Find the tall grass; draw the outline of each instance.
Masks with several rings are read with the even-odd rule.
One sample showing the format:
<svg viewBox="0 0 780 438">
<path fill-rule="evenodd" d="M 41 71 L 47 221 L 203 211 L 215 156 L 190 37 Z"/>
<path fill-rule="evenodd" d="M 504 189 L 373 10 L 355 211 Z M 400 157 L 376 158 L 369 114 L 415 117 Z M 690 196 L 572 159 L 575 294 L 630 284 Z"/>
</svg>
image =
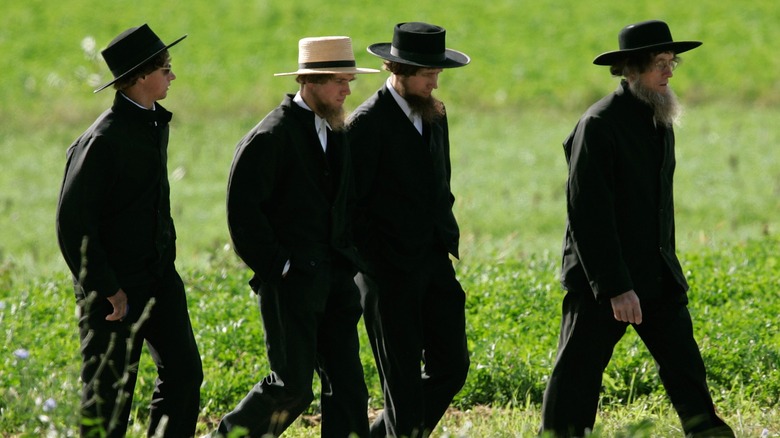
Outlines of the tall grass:
<svg viewBox="0 0 780 438">
<path fill-rule="evenodd" d="M 466 385 L 452 405 L 459 410 L 446 419 L 440 434 L 470 431 L 468 436 L 522 436 L 539 426 L 538 407 L 555 352 L 561 294 L 556 279 L 557 255 L 547 254 L 498 263 L 488 261 L 459 263 L 457 271 L 468 294 L 467 318 L 472 367 Z M 780 266 L 776 252 L 777 237 L 740 245 L 720 245 L 683 256 L 683 265 L 689 270 L 691 307 L 695 332 L 708 369 L 708 378 L 717 408 L 741 436 L 758 436 L 763 429 L 780 434 L 780 418 L 776 414 L 780 388 L 780 327 L 771 315 L 780 315 Z M 14 432 L 37 436 L 52 428 L 58 437 L 71 432 L 77 423 L 79 356 L 72 297 L 62 287 L 69 281 L 64 273 L 49 278 L 27 278 L 6 270 L 0 272 L 0 322 L 8 351 L 0 357 L 0 434 Z M 194 330 L 203 358 L 205 378 L 201 393 L 203 402 L 199 430 L 205 432 L 240 400 L 256 381 L 268 372 L 259 314 L 246 281 L 249 277 L 229 251 L 216 251 L 206 268 L 184 269 Z M 614 436 L 614 432 L 644 425 L 657 432 L 648 436 L 667 436 L 679 427 L 656 373 L 652 358 L 631 330 L 617 347 L 605 374 L 599 423 L 603 436 Z M 155 373 L 150 358 L 142 357 L 130 436 L 142 436 L 147 420 L 148 396 L 152 393 Z M 366 338 L 361 329 L 363 361 L 373 409 L 381 407 L 378 377 Z M 319 408 L 316 401 L 306 415 L 317 415 Z M 315 437 L 317 430 L 305 432 Z"/>
</svg>

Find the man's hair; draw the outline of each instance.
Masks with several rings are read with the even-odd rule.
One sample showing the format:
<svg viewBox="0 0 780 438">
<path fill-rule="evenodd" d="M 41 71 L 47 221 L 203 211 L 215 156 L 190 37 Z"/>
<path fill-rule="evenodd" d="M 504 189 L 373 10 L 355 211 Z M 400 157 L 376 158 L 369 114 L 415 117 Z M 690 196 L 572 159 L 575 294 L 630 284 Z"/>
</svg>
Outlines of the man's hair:
<svg viewBox="0 0 780 438">
<path fill-rule="evenodd" d="M 301 74 L 296 77 L 296 82 L 302 85 L 308 83 L 323 84 L 334 78 L 336 74 Z"/>
<path fill-rule="evenodd" d="M 148 75 L 158 69 L 165 66 L 169 59 L 169 52 L 165 50 L 154 57 L 134 70 L 129 74 L 113 83 L 113 88 L 121 91 L 131 87 L 142 77 Z"/>
<path fill-rule="evenodd" d="M 401 76 L 414 76 L 421 70 L 426 67 L 417 66 L 393 61 L 384 60 L 383 65 L 384 70 L 388 71 L 396 75 Z"/>
<path fill-rule="evenodd" d="M 629 55 L 621 59 L 614 62 L 610 67 L 610 73 L 616 77 L 625 77 L 627 78 L 632 75 L 644 73 L 650 69 L 657 55 L 665 52 L 657 52 L 643 51 L 638 53 Z M 679 62 L 681 60 L 675 55 L 674 60 Z"/>
</svg>

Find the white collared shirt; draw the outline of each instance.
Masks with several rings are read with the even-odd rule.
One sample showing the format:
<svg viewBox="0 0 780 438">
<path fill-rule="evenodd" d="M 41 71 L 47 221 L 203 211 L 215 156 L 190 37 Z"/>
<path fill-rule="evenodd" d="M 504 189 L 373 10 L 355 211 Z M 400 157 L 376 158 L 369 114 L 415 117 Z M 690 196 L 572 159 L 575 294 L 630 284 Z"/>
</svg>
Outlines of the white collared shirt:
<svg viewBox="0 0 780 438">
<path fill-rule="evenodd" d="M 327 150 L 327 130 L 331 128 L 327 121 L 315 113 L 314 112 L 315 121 L 314 119 L 315 128 L 324 152 Z M 299 90 L 294 97 L 292 101 L 302 108 L 313 112 L 311 108 L 306 104 L 301 95 Z"/>
<path fill-rule="evenodd" d="M 120 92 L 121 95 L 130 102 L 140 108 L 148 111 L 152 111 L 156 110 L 156 105 L 154 102 L 151 109 L 147 108 L 136 102 L 127 96 L 122 92 Z"/>
<path fill-rule="evenodd" d="M 147 111 L 155 111 L 156 109 L 156 103 L 153 102 L 152 107 L 151 109 L 147 108 L 130 98 L 122 92 L 118 93 L 123 96 L 126 100 L 140 108 Z M 154 126 L 158 126 L 158 122 L 157 121 L 153 121 Z"/>
<path fill-rule="evenodd" d="M 396 91 L 392 85 L 390 77 L 386 82 L 387 87 L 391 94 L 402 110 L 413 124 L 419 133 L 422 135 L 423 125 L 421 116 L 417 113 L 413 113 L 407 101 Z"/>
</svg>

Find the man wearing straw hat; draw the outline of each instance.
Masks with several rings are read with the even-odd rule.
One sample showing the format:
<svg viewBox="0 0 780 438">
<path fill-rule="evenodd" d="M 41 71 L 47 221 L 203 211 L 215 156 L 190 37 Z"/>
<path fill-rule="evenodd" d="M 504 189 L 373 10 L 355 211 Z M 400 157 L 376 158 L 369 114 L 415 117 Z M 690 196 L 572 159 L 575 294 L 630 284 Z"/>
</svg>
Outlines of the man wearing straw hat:
<svg viewBox="0 0 780 438">
<path fill-rule="evenodd" d="M 296 75 L 300 90 L 288 96 L 238 143 L 229 177 L 227 207 L 229 229 L 237 253 L 254 273 L 249 285 L 258 294 L 271 373 L 254 386 L 236 408 L 221 420 L 217 433 L 226 435 L 241 426 L 253 437 L 281 434 L 313 401 L 312 374 L 317 371 L 321 381 L 322 435 L 326 437 L 347 437 L 352 432 L 364 438 L 368 433 L 367 406 L 368 396 L 359 355 L 357 324 L 361 315 L 360 296 L 353 279 L 360 259 L 352 243 L 348 210 L 353 193 L 351 158 L 345 139 L 343 105 L 356 74 L 378 72 L 356 67 L 350 37 L 313 37 L 299 40 L 299 70 L 277 76 Z"/>
<path fill-rule="evenodd" d="M 366 262 L 366 268 L 356 278 L 363 294 L 365 322 L 381 378 L 385 404 L 383 412 L 371 426 L 371 436 L 423 437 L 430 434 L 465 381 L 469 366 L 465 329 L 465 294 L 456 277 L 450 257 L 458 257 L 459 229 L 452 210 L 454 199 L 450 187 L 451 172 L 447 115 L 441 102 L 431 95 L 437 87 L 439 74 L 445 69 L 460 67 L 471 62 L 467 55 L 445 47 L 445 29 L 428 23 L 410 22 L 396 25 L 392 43 L 372 44 L 367 51 L 384 60 L 384 68 L 391 73 L 384 86 L 357 109 L 351 117 L 348 135 L 353 154 L 358 200 L 356 207 L 355 236 L 357 245 Z"/>
<path fill-rule="evenodd" d="M 619 34 L 619 50 L 604 53 L 595 58 L 594 64 L 609 66 L 612 75 L 623 78 L 618 89 L 589 108 L 563 144 L 569 169 L 566 193 L 568 220 L 564 241 L 561 280 L 566 291 L 557 358 L 543 399 L 542 430 L 558 436 L 582 436 L 594 426 L 603 372 L 611 357 L 614 347 L 631 324 L 654 357 L 662 382 L 679 416 L 686 436 L 733 436 L 733 431 L 717 416 L 708 388 L 704 363 L 693 334 L 692 323 L 687 307 L 687 283 L 675 251 L 675 231 L 672 181 L 675 164 L 673 125 L 681 111 L 669 83 L 680 60 L 679 54 L 700 46 L 699 41 L 673 41 L 667 23 L 654 20 L 628 25 Z"/>
<path fill-rule="evenodd" d="M 189 318 L 184 285 L 174 266 L 176 233 L 170 211 L 167 159 L 170 113 L 157 102 L 164 99 L 176 75 L 172 72 L 168 49 L 182 40 L 186 35 L 167 45 L 146 24 L 123 31 L 101 52 L 114 77 L 95 92 L 113 85 L 116 91 L 113 103 L 68 150 L 66 168 L 57 211 L 57 229 L 60 248 L 73 276 L 79 312 L 82 364 L 81 435 L 121 437 L 126 433 L 142 346 L 144 340 L 157 367 L 158 376 L 151 404 L 149 436 L 164 430 L 163 437 L 186 437 L 194 435 L 199 411 L 200 387 L 203 377 L 200 357 Z"/>
</svg>

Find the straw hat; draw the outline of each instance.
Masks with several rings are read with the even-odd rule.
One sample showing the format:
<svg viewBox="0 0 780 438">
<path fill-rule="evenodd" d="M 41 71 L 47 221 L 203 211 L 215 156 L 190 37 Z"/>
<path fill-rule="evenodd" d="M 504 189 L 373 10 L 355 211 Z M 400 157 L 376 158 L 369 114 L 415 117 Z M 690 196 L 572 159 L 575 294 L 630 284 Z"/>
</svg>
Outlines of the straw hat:
<svg viewBox="0 0 780 438">
<path fill-rule="evenodd" d="M 602 53 L 594 59 L 593 64 L 608 66 L 621 59 L 634 53 L 645 51 L 661 52 L 670 51 L 678 54 L 695 48 L 703 44 L 698 41 L 673 41 L 671 33 L 668 26 L 665 22 L 657 20 L 651 20 L 629 25 L 622 29 L 618 36 L 619 44 L 619 50 Z"/>
<path fill-rule="evenodd" d="M 299 53 L 298 58 L 299 68 L 296 72 L 276 73 L 275 76 L 281 76 L 311 74 L 345 74 L 378 73 L 379 69 L 357 68 L 350 38 L 343 36 L 328 36 L 324 37 L 309 37 L 299 40 Z"/>
<path fill-rule="evenodd" d="M 452 68 L 465 66 L 471 62 L 469 56 L 456 50 L 445 48 L 445 38 L 446 30 L 438 26 L 420 22 L 408 22 L 395 25 L 392 43 L 379 43 L 373 44 L 367 48 L 368 52 L 385 60 L 427 68 Z"/>
<path fill-rule="evenodd" d="M 109 44 L 101 53 L 114 77 L 111 81 L 94 90 L 94 94 L 101 91 L 115 82 L 131 73 L 156 56 L 160 53 L 176 44 L 188 36 L 186 34 L 166 46 L 147 24 L 125 30 L 115 38 Z"/>
</svg>

